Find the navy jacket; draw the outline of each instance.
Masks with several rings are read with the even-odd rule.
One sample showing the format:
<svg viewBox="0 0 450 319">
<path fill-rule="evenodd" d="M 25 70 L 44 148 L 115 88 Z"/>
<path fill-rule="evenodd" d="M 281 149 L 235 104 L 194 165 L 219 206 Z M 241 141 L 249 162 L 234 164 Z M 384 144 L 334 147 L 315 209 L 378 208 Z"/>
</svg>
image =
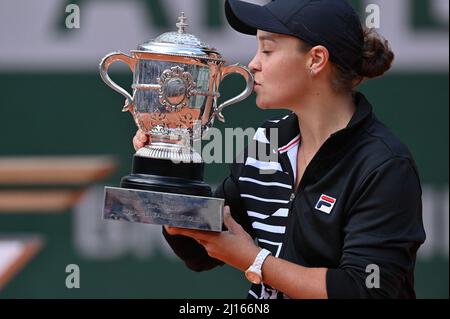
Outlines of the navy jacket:
<svg viewBox="0 0 450 319">
<path fill-rule="evenodd" d="M 331 135 L 318 151 L 306 169 L 297 191 L 293 192 L 295 180 L 295 168 L 297 149 L 301 141 L 297 117 L 293 113 L 283 118 L 268 121 L 259 128 L 252 142 L 243 153 L 243 161 L 231 164 L 231 173 L 216 190 L 216 196 L 224 199 L 231 209 L 232 215 L 257 241 L 259 246 L 270 250 L 275 256 L 306 267 L 328 267 L 326 279 L 328 298 L 415 298 L 414 285 L 414 272 L 417 250 L 425 239 L 422 217 L 421 188 L 416 166 L 409 151 L 375 116 L 369 103 L 361 93 L 354 93 L 357 110 L 346 128 Z M 204 248 L 193 240 L 183 236 L 170 236 L 163 230 L 164 236 L 177 255 L 194 271 L 208 270 L 223 263 L 208 256 Z M 252 286 L 248 298 L 287 298 L 283 293 L 263 284 Z M 250 152 L 255 149 L 278 154 L 274 161 L 268 162 L 258 157 L 259 152 Z M 374 267 L 379 267 L 379 288 L 370 287 L 366 281 L 374 283 L 368 276 L 372 274 Z M 274 128 L 278 130 L 276 150 L 269 142 Z"/>
</svg>

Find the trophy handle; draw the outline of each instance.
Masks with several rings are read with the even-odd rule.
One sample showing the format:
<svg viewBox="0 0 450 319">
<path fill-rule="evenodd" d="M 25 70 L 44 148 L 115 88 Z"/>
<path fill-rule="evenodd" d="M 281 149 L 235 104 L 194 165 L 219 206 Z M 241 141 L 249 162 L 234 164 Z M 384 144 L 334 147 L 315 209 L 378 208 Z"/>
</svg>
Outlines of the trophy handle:
<svg viewBox="0 0 450 319">
<path fill-rule="evenodd" d="M 134 71 L 136 60 L 133 58 L 121 52 L 112 52 L 103 58 L 99 65 L 100 75 L 103 81 L 111 88 L 125 97 L 126 101 L 124 106 L 122 110 L 124 112 L 128 111 L 132 108 L 133 104 L 133 97 L 124 89 L 118 85 L 113 81 L 111 79 L 108 74 L 108 70 L 111 64 L 117 61 L 120 61 L 126 64 L 130 67 L 131 71 Z"/>
<path fill-rule="evenodd" d="M 246 82 L 246 86 L 245 90 L 235 97 L 228 100 L 219 105 L 219 106 L 215 112 L 217 119 L 221 121 L 221 122 L 225 122 L 225 119 L 221 112 L 224 108 L 228 106 L 239 102 L 245 99 L 250 96 L 253 91 L 254 83 L 254 78 L 251 72 L 248 68 L 237 63 L 237 64 L 232 65 L 224 67 L 221 73 L 221 80 L 230 74 L 237 73 L 243 76 Z"/>
</svg>

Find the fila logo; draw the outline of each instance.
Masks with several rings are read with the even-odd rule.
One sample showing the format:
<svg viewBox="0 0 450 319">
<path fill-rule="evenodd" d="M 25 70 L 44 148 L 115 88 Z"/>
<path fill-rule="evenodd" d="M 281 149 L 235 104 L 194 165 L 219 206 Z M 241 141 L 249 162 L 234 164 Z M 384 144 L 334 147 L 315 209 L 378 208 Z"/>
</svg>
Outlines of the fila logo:
<svg viewBox="0 0 450 319">
<path fill-rule="evenodd" d="M 315 209 L 316 209 L 323 212 L 327 214 L 331 214 L 330 213 L 333 208 L 336 201 L 336 199 L 326 195 L 322 194 L 316 204 Z"/>
</svg>

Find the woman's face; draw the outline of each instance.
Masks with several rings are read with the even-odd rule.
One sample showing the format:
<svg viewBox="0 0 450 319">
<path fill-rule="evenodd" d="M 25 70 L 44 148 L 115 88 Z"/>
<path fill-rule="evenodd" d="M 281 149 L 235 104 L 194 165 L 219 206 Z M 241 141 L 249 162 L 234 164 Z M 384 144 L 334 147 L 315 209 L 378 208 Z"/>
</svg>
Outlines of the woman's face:
<svg viewBox="0 0 450 319">
<path fill-rule="evenodd" d="M 258 30 L 257 34 L 258 46 L 258 51 L 249 66 L 255 75 L 255 85 L 254 90 L 257 95 L 256 103 L 261 109 L 278 108 L 282 108 L 293 109 L 296 105 L 301 104 L 303 94 L 308 91 L 309 80 L 306 55 L 300 52 L 300 40 L 295 37 L 267 32 Z"/>
</svg>

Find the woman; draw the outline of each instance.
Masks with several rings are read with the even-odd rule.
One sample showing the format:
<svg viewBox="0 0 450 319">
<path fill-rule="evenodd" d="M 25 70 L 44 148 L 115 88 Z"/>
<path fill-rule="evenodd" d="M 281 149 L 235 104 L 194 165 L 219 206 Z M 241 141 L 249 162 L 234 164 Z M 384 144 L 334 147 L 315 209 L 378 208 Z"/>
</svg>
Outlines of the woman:
<svg viewBox="0 0 450 319">
<path fill-rule="evenodd" d="M 416 252 L 425 239 L 422 219 L 420 182 L 415 164 L 408 150 L 372 113 L 372 107 L 362 94 L 354 91 L 361 80 L 382 75 L 390 68 L 394 56 L 386 41 L 373 32 L 364 31 L 356 13 L 344 0 L 276 0 L 263 7 L 236 0 L 228 0 L 225 5 L 227 18 L 231 26 L 239 32 L 257 35 L 258 51 L 249 66 L 255 75 L 256 104 L 262 109 L 281 108 L 293 111 L 289 116 L 264 123 L 254 139 L 254 143 L 277 154 L 277 161 L 267 163 L 245 152 L 245 164 L 232 164 L 230 175 L 217 190 L 216 195 L 225 198 L 224 221 L 227 231 L 216 233 L 165 227 L 163 233 L 175 252 L 194 271 L 206 270 L 225 263 L 243 271 L 252 284 L 248 298 L 414 298 L 414 272 Z M 278 129 L 278 149 L 269 150 L 270 129 Z M 139 131 L 133 141 L 136 149 L 147 143 L 147 137 Z"/>
</svg>

